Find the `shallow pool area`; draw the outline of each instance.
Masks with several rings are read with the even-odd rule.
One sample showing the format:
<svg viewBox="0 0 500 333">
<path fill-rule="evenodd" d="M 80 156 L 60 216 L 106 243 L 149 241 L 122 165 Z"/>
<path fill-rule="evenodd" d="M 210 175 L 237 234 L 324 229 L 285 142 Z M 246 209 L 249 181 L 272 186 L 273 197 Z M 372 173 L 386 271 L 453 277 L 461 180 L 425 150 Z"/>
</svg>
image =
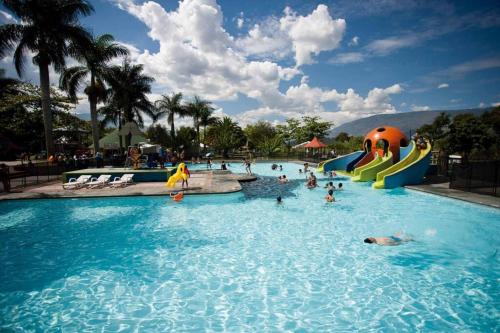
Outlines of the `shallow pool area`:
<svg viewBox="0 0 500 333">
<path fill-rule="evenodd" d="M 404 189 L 373 190 L 368 183 L 353 183 L 347 178 L 334 178 L 334 184 L 343 183 L 345 190 L 335 193 L 336 203 L 326 203 L 324 186 L 329 179 L 319 175 L 319 188 L 310 190 L 305 187 L 305 175 L 298 172 L 304 166 L 282 162 L 283 171 L 272 171 L 269 163 L 252 164 L 252 171 L 262 177 L 255 182 L 243 183 L 243 192 L 223 195 L 191 195 L 178 204 L 165 197 L 133 197 L 4 201 L 0 206 L 0 331 L 142 331 L 201 332 L 205 331 L 250 332 L 340 332 L 364 331 L 385 332 L 494 332 L 500 330 L 499 210 Z M 398 246 L 388 247 L 365 244 L 362 239 L 371 236 L 388 236 L 399 232 L 412 236 L 414 241 Z M 230 163 L 229 171 L 245 172 L 241 163 Z M 284 173 L 291 182 L 280 185 L 275 178 Z M 277 195 L 283 196 L 283 205 L 275 204 Z"/>
</svg>

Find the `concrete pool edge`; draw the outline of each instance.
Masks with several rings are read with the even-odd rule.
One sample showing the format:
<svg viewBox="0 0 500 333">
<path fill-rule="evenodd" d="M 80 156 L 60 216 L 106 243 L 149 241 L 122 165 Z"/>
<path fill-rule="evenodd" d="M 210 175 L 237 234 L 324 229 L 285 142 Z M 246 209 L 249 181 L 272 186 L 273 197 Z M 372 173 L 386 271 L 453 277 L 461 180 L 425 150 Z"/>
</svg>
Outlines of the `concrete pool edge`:
<svg viewBox="0 0 500 333">
<path fill-rule="evenodd" d="M 408 185 L 404 188 L 414 191 L 421 192 L 429 194 L 470 203 L 493 208 L 500 209 L 500 198 L 492 196 L 487 195 L 479 194 L 451 189 L 442 184 L 431 184 L 429 185 L 426 184 L 422 185 Z"/>
</svg>

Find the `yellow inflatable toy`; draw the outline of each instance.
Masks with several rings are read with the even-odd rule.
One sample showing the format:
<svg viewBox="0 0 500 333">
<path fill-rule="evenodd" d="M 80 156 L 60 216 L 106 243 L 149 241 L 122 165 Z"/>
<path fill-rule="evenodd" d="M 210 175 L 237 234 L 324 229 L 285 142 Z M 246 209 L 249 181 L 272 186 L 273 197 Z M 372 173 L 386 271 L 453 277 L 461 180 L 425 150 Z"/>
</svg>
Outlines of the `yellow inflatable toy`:
<svg viewBox="0 0 500 333">
<path fill-rule="evenodd" d="M 181 180 L 186 180 L 189 178 L 189 174 L 190 173 L 186 172 L 186 167 L 184 163 L 180 163 L 178 166 L 176 173 L 169 177 L 169 178 L 166 184 L 167 187 L 174 187 L 177 182 Z"/>
</svg>

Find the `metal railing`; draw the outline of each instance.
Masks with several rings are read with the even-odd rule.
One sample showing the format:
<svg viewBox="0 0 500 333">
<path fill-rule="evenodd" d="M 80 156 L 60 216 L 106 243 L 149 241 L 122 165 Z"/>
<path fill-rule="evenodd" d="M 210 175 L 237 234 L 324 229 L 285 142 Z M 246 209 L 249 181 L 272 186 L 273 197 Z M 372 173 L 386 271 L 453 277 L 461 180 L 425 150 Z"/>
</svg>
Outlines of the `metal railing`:
<svg viewBox="0 0 500 333">
<path fill-rule="evenodd" d="M 453 164 L 451 167 L 451 173 L 450 188 L 455 189 L 482 194 L 497 196 L 500 196 L 500 160 L 493 161 L 472 161 L 466 164 Z"/>
</svg>

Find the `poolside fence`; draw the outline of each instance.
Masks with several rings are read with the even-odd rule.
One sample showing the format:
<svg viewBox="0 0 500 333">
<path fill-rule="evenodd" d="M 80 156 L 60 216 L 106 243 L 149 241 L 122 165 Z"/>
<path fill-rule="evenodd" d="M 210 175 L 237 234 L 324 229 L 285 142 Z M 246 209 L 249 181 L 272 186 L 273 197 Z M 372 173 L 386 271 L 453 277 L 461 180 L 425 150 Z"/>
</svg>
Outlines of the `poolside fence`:
<svg viewBox="0 0 500 333">
<path fill-rule="evenodd" d="M 497 196 L 500 196 L 500 160 L 496 160 L 494 161 L 472 161 L 465 164 L 453 164 L 451 168 L 451 173 L 450 188 L 482 194 Z"/>
</svg>

